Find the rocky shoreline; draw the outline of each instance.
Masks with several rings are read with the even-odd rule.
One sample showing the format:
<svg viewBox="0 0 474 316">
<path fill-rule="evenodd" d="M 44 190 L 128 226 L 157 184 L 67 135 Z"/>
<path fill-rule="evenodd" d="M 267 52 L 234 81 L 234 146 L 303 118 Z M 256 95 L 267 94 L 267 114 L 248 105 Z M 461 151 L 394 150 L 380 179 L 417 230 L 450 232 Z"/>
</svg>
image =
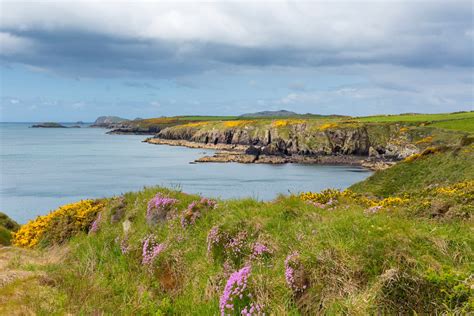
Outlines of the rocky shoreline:
<svg viewBox="0 0 474 316">
<path fill-rule="evenodd" d="M 202 163 L 214 162 L 219 163 L 235 162 L 241 163 L 276 164 L 296 163 L 307 164 L 336 165 L 358 166 L 373 170 L 383 170 L 395 164 L 395 161 L 388 160 L 380 158 L 371 158 L 363 156 L 353 155 L 320 155 L 316 156 L 294 155 L 276 155 L 262 154 L 259 148 L 249 145 L 213 143 L 202 143 L 179 139 L 167 139 L 152 137 L 143 141 L 152 144 L 160 145 L 181 146 L 191 148 L 211 149 L 217 151 L 211 156 L 205 156 L 197 159 L 193 162 Z"/>
</svg>

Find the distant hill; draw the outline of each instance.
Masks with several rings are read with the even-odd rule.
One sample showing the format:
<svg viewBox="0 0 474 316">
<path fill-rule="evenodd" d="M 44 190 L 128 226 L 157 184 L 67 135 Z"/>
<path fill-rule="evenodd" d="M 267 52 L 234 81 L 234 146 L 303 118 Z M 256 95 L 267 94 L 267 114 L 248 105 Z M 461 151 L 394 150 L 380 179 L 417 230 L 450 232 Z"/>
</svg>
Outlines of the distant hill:
<svg viewBox="0 0 474 316">
<path fill-rule="evenodd" d="M 280 110 L 276 111 L 264 111 L 252 113 L 246 113 L 239 116 L 241 117 L 282 117 L 295 116 L 299 116 L 300 114 L 291 111 L 283 110 Z"/>
<path fill-rule="evenodd" d="M 93 127 L 103 127 L 108 128 L 112 127 L 116 124 L 123 123 L 123 122 L 127 122 L 130 120 L 115 116 L 101 116 L 96 119 L 96 121 L 90 126 Z"/>
</svg>

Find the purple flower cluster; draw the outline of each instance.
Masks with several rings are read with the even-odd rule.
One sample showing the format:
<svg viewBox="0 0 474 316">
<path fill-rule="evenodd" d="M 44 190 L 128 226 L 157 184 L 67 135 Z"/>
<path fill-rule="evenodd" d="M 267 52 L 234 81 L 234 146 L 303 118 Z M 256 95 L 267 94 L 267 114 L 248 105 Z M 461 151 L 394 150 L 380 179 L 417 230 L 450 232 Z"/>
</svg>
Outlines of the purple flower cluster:
<svg viewBox="0 0 474 316">
<path fill-rule="evenodd" d="M 255 242 L 253 246 L 251 257 L 251 259 L 256 259 L 272 254 L 272 250 L 265 245 L 259 242 Z"/>
<path fill-rule="evenodd" d="M 297 272 L 301 271 L 302 267 L 299 258 L 299 253 L 295 251 L 289 255 L 287 257 L 285 261 L 285 275 L 286 281 L 290 289 L 295 293 L 303 292 L 307 288 L 306 284 L 304 284 L 304 280 L 298 280 L 302 278 L 297 278 Z"/>
<path fill-rule="evenodd" d="M 146 216 L 147 220 L 151 221 L 153 218 L 157 216 L 163 218 L 163 220 L 166 215 L 166 212 L 171 209 L 171 208 L 174 204 L 178 202 L 176 199 L 165 196 L 160 193 L 157 193 L 148 203 Z"/>
<path fill-rule="evenodd" d="M 218 226 L 213 226 L 215 227 L 212 227 L 208 234 L 207 239 L 207 251 L 208 255 L 210 255 L 213 247 L 219 244 L 221 240 L 221 235 Z"/>
<path fill-rule="evenodd" d="M 221 314 L 223 316 L 233 314 L 235 314 L 236 305 L 244 300 L 249 300 L 251 296 L 249 292 L 248 294 L 247 287 L 248 280 L 251 270 L 251 266 L 246 266 L 241 269 L 232 273 L 227 281 L 226 285 L 222 294 L 220 298 L 220 305 L 219 303 Z M 250 307 L 257 308 L 253 305 L 250 306 L 245 306 L 241 313 L 243 315 L 248 315 Z"/>
<path fill-rule="evenodd" d="M 98 213 L 97 217 L 93 222 L 91 225 L 89 230 L 89 234 L 94 233 L 95 233 L 99 230 L 100 226 L 101 216 L 103 214 L 99 213 Z"/>
<path fill-rule="evenodd" d="M 266 314 L 262 312 L 262 306 L 258 304 L 252 302 L 249 306 L 245 306 L 242 310 L 240 315 L 247 316 L 260 315 L 264 316 Z"/>
<path fill-rule="evenodd" d="M 327 203 L 311 202 L 313 201 L 307 202 L 310 204 L 318 208 L 323 209 L 328 208 L 326 207 L 334 205 L 336 201 L 332 199 L 330 199 Z"/>
<path fill-rule="evenodd" d="M 373 206 L 369 208 L 364 211 L 365 214 L 374 214 L 380 211 L 383 207 L 379 205 L 377 206 Z"/>
<path fill-rule="evenodd" d="M 145 238 L 143 242 L 142 253 L 142 264 L 145 265 L 150 265 L 159 254 L 165 249 L 165 245 L 163 244 L 158 243 L 153 235 L 150 235 Z"/>
<path fill-rule="evenodd" d="M 248 235 L 246 231 L 239 231 L 236 236 L 230 239 L 230 241 L 225 245 L 225 249 L 230 251 L 231 254 L 237 257 L 239 257 L 244 252 Z"/>
<path fill-rule="evenodd" d="M 130 248 L 130 246 L 128 242 L 128 236 L 124 236 L 120 241 L 120 247 L 122 254 L 125 254 L 129 252 Z"/>
<path fill-rule="evenodd" d="M 185 228 L 190 225 L 193 225 L 196 221 L 197 219 L 201 217 L 201 214 L 203 210 L 215 208 L 216 204 L 215 200 L 211 200 L 206 198 L 203 198 L 199 201 L 194 201 L 189 204 L 187 208 L 183 213 L 181 220 L 181 224 L 183 228 Z"/>
</svg>

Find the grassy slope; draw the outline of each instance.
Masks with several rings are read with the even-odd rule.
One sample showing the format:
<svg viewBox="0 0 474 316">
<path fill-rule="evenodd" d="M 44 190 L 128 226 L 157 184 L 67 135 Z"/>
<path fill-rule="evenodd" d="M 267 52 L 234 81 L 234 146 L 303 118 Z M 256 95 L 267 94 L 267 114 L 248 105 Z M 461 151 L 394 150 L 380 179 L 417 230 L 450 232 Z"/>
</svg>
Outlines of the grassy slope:
<svg viewBox="0 0 474 316">
<path fill-rule="evenodd" d="M 388 169 L 374 174 L 367 179 L 352 186 L 351 189 L 357 192 L 364 193 L 368 192 L 378 196 L 386 197 L 407 192 L 414 192 L 430 185 L 441 184 L 449 184 L 464 180 L 474 179 L 474 150 L 472 146 L 455 150 L 419 158 L 416 163 L 410 162 L 402 162 Z"/>
<path fill-rule="evenodd" d="M 68 245 L 70 252 L 66 261 L 59 265 L 51 265 L 46 269 L 52 289 L 51 296 L 41 298 L 43 304 L 38 305 L 34 297 L 22 304 L 39 313 L 57 313 L 90 314 L 97 313 L 144 314 L 209 315 L 218 313 L 218 301 L 228 276 L 224 271 L 222 259 L 208 255 L 206 241 L 209 230 L 216 225 L 233 236 L 239 231 L 246 231 L 250 237 L 245 239 L 242 253 L 230 264 L 233 271 L 249 263 L 253 266 L 248 285 L 255 301 L 264 306 L 266 314 L 313 314 L 319 310 L 329 314 L 345 313 L 362 315 L 377 311 L 383 313 L 431 313 L 445 311 L 467 313 L 470 293 L 468 277 L 471 272 L 474 257 L 471 220 L 429 220 L 424 216 L 415 216 L 410 212 L 421 202 L 414 196 L 409 205 L 387 208 L 373 214 L 367 214 L 359 203 L 343 199 L 331 210 L 318 208 L 303 202 L 297 197 L 281 197 L 271 202 L 260 202 L 250 199 L 220 201 L 216 209 L 207 211 L 190 227 L 182 229 L 179 217 L 157 226 L 147 226 L 145 219 L 147 202 L 159 191 L 179 200 L 177 211 L 183 211 L 190 202 L 200 197 L 158 188 L 149 188 L 139 192 L 125 194 L 124 201 L 114 200 L 103 214 L 104 219 L 97 234 L 76 236 Z M 424 157 L 409 163 L 402 163 L 392 169 L 379 173 L 353 188 L 362 191 L 383 195 L 414 191 L 429 184 L 473 180 L 472 146 L 463 149 L 456 154 L 444 153 Z M 304 275 L 309 281 L 309 287 L 303 296 L 294 296 L 285 282 L 285 259 L 292 251 L 298 251 L 304 268 Z M 141 265 L 141 240 L 151 232 L 166 245 L 166 250 L 160 254 L 151 270 Z M 122 255 L 118 241 L 124 235 L 121 223 L 112 224 L 109 220 L 111 213 L 120 208 L 126 209 L 122 220 L 129 219 L 132 223 L 128 241 L 130 252 Z M 247 248 L 256 240 L 265 244 L 274 251 L 268 258 L 249 259 Z M 13 290 L 10 287 L 0 291 L 0 298 Z"/>
<path fill-rule="evenodd" d="M 1 212 L 0 213 L 0 246 L 3 245 L 5 246 L 10 245 L 11 234 L 19 228 L 19 225 L 5 214 Z"/>
</svg>

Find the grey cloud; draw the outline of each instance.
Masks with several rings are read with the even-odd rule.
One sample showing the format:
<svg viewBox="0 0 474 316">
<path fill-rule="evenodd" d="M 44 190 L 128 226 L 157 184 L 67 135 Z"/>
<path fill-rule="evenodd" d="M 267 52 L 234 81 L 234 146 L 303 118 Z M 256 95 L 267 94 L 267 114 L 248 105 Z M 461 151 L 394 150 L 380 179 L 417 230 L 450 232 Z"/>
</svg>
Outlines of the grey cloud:
<svg viewBox="0 0 474 316">
<path fill-rule="evenodd" d="M 202 28 L 192 26 L 192 20 L 200 17 L 200 11 L 194 16 L 181 7 L 174 10 L 182 15 L 181 20 L 174 21 L 182 26 L 174 32 L 169 24 L 160 24 L 156 27 L 149 26 L 161 21 L 138 4 L 127 3 L 126 9 L 143 15 L 143 25 L 132 25 L 125 29 L 116 18 L 125 12 L 115 12 L 116 8 L 111 5 L 108 19 L 103 21 L 89 11 L 91 6 L 84 6 L 83 13 L 79 2 L 77 21 L 72 15 L 70 23 L 51 8 L 51 26 L 41 23 L 39 17 L 48 18 L 48 7 L 36 5 L 38 16 L 31 13 L 33 7 L 10 4 L 9 9 L 14 15 L 5 17 L 6 22 L 0 24 L 0 30 L 19 43 L 28 43 L 27 49 L 21 50 L 23 46 L 13 47 L 15 54 L 2 55 L 3 64 L 19 63 L 47 69 L 72 76 L 106 77 L 127 76 L 174 78 L 227 67 L 240 66 L 261 68 L 274 66 L 293 67 L 312 67 L 389 64 L 406 67 L 427 68 L 438 68 L 447 66 L 474 67 L 473 26 L 472 4 L 468 1 L 445 2 L 435 1 L 389 2 L 385 7 L 376 2 L 344 4 L 338 2 L 331 4 L 300 4 L 290 3 L 268 4 L 268 9 L 263 6 L 247 7 L 237 4 L 203 5 L 201 10 L 210 16 L 202 16 Z M 259 19 L 250 13 L 251 8 L 259 12 Z M 228 21 L 229 26 L 220 23 L 218 17 Z M 169 33 L 163 33 L 169 27 Z"/>
</svg>

